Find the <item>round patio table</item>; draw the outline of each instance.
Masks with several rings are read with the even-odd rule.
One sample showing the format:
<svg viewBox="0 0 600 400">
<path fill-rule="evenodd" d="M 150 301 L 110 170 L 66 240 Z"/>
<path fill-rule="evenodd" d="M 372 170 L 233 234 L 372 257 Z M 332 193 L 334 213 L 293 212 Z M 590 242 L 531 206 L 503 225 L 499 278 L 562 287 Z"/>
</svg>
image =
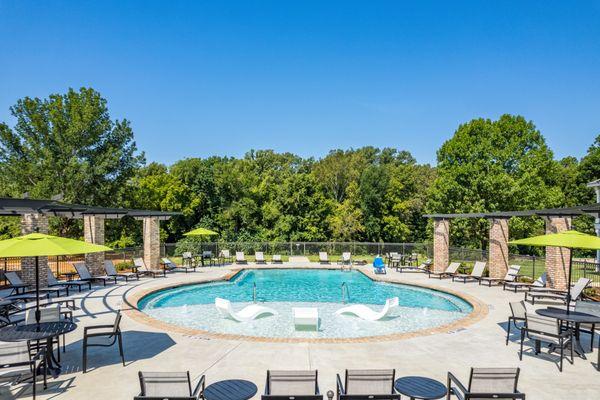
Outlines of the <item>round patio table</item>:
<svg viewBox="0 0 600 400">
<path fill-rule="evenodd" d="M 536 313 L 543 316 L 557 319 L 574 325 L 575 329 L 574 346 L 575 351 L 581 358 L 586 359 L 585 352 L 579 341 L 580 334 L 579 329 L 581 323 L 600 324 L 600 317 L 595 315 L 585 313 L 576 311 L 571 311 L 566 309 L 551 307 L 547 307 L 549 308 L 536 310 Z"/>
<path fill-rule="evenodd" d="M 257 392 L 257 386 L 253 383 L 246 380 L 232 379 L 230 380 L 225 380 L 216 382 L 206 387 L 204 391 L 204 398 L 207 400 L 247 400 L 253 397 Z"/>
<path fill-rule="evenodd" d="M 60 335 L 74 331 L 77 327 L 75 323 L 68 321 L 61 321 L 59 322 L 47 322 L 36 324 L 29 324 L 5 327 L 0 330 L 0 341 L 10 342 L 46 340 L 46 348 L 44 357 L 44 361 L 48 371 L 53 378 L 57 378 L 61 372 L 61 367 L 54 357 L 53 352 L 53 338 Z"/>
<path fill-rule="evenodd" d="M 447 389 L 445 385 L 440 382 L 430 378 L 418 376 L 406 376 L 396 380 L 394 384 L 395 389 L 401 394 L 410 398 L 411 400 L 416 399 L 430 400 L 439 399 L 445 397 L 447 393 Z"/>
</svg>

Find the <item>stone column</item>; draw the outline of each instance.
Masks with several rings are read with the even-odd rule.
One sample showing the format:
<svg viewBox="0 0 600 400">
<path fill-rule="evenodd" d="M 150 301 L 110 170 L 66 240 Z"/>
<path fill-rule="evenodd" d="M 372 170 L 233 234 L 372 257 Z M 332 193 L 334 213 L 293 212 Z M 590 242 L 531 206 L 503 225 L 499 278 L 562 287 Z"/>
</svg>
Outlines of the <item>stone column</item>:
<svg viewBox="0 0 600 400">
<path fill-rule="evenodd" d="M 509 235 L 508 218 L 494 218 L 490 220 L 489 235 L 489 249 L 488 264 L 489 276 L 492 278 L 503 279 L 508 270 L 509 258 L 508 245 Z"/>
<path fill-rule="evenodd" d="M 47 234 L 48 232 L 48 219 L 46 215 L 35 213 L 21 215 L 21 232 L 23 235 L 37 232 Z M 24 283 L 33 286 L 35 285 L 35 257 L 23 257 L 21 260 L 21 271 L 20 276 Z M 38 257 L 39 279 L 40 287 L 48 287 L 48 282 L 47 276 L 49 266 L 48 261 L 48 257 Z"/>
<path fill-rule="evenodd" d="M 148 269 L 159 269 L 160 265 L 160 238 L 159 219 L 156 217 L 143 217 L 143 231 L 144 253 L 144 261 Z"/>
<path fill-rule="evenodd" d="M 548 284 L 551 288 L 562 290 L 567 290 L 568 280 L 570 254 L 570 250 L 565 248 L 557 247 L 546 247 L 546 268 Z M 545 218 L 546 234 L 557 233 L 571 229 L 571 217 L 566 217 L 550 216 Z"/>
<path fill-rule="evenodd" d="M 86 215 L 83 217 L 84 225 L 84 238 L 86 242 L 95 244 L 104 245 L 105 241 L 105 237 L 104 233 L 105 229 L 105 218 L 101 215 Z M 105 255 L 104 251 L 97 253 L 85 254 L 85 262 L 92 275 L 105 275 L 104 265 Z"/>
<path fill-rule="evenodd" d="M 434 228 L 433 249 L 434 257 L 433 272 L 442 272 L 449 266 L 449 252 L 450 248 L 449 231 L 449 220 L 445 219 L 434 219 Z"/>
</svg>

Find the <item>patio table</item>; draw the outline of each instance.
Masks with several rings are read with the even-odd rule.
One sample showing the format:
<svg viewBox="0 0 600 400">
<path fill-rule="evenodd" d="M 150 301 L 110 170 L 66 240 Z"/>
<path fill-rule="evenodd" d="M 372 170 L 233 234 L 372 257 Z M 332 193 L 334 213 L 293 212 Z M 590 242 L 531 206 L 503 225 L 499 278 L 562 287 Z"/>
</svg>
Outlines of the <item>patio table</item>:
<svg viewBox="0 0 600 400">
<path fill-rule="evenodd" d="M 536 313 L 543 316 L 557 319 L 574 325 L 575 329 L 575 334 L 573 339 L 575 352 L 582 358 L 586 360 L 585 352 L 579 340 L 580 334 L 580 324 L 583 323 L 600 324 L 600 317 L 595 315 L 553 307 L 547 307 L 549 308 L 536 310 Z"/>
<path fill-rule="evenodd" d="M 204 391 L 204 398 L 207 400 L 247 400 L 253 397 L 257 392 L 257 386 L 253 383 L 246 380 L 232 379 L 230 380 L 225 380 L 216 382 L 206 387 Z"/>
<path fill-rule="evenodd" d="M 396 380 L 394 384 L 395 389 L 401 394 L 408 397 L 412 400 L 416 399 L 431 400 L 439 399 L 446 396 L 447 390 L 446 386 L 440 382 L 430 378 L 418 376 L 406 376 Z"/>
</svg>

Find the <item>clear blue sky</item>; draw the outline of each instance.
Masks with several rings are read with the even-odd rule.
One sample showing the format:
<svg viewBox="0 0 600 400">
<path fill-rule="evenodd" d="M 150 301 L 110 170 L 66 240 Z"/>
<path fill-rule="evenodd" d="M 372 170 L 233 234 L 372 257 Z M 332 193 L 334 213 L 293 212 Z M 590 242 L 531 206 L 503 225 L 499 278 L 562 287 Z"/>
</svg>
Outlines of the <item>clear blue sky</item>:
<svg viewBox="0 0 600 400">
<path fill-rule="evenodd" d="M 411 151 L 420 162 L 435 162 L 435 150 L 452 135 L 458 124 L 476 117 L 496 118 L 502 113 L 518 113 L 535 122 L 558 157 L 567 155 L 582 156 L 600 130 L 600 1 L 475 1 L 403 2 L 245 1 L 233 2 L 67 1 L 28 2 L 0 0 L 0 120 L 12 123 L 8 109 L 19 98 L 65 91 L 69 87 L 91 86 L 107 97 L 112 117 L 131 119 L 139 148 L 146 152 L 148 160 L 169 163 L 187 156 L 242 155 L 251 148 L 266 148 L 319 157 L 334 149 L 368 145 L 397 147 Z"/>
</svg>

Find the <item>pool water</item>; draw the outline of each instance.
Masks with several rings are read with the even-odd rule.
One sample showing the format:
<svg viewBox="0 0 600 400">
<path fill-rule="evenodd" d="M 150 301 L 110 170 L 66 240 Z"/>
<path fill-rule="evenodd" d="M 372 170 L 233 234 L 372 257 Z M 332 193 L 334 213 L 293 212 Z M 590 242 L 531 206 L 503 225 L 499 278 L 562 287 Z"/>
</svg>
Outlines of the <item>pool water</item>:
<svg viewBox="0 0 600 400">
<path fill-rule="evenodd" d="M 144 297 L 138 304 L 140 310 L 157 319 L 173 324 L 218 333 L 279 338 L 350 338 L 405 333 L 445 325 L 463 317 L 472 311 L 471 305 L 460 298 L 444 292 L 406 285 L 377 282 L 357 271 L 347 271 L 319 269 L 262 269 L 242 271 L 229 281 L 190 285 L 159 291 Z M 275 309 L 278 314 L 265 316 L 253 321 L 242 323 L 223 318 L 214 305 L 215 297 L 231 300 L 236 311 L 251 303 L 256 292 L 256 302 Z M 356 303 L 365 304 L 376 310 L 380 310 L 387 298 L 398 297 L 400 306 L 394 309 L 386 319 L 374 322 L 366 321 L 350 315 L 335 315 L 335 311 L 347 305 Z M 292 307 L 315 307 L 319 308 L 320 324 L 318 331 L 296 328 L 293 322 Z"/>
</svg>

